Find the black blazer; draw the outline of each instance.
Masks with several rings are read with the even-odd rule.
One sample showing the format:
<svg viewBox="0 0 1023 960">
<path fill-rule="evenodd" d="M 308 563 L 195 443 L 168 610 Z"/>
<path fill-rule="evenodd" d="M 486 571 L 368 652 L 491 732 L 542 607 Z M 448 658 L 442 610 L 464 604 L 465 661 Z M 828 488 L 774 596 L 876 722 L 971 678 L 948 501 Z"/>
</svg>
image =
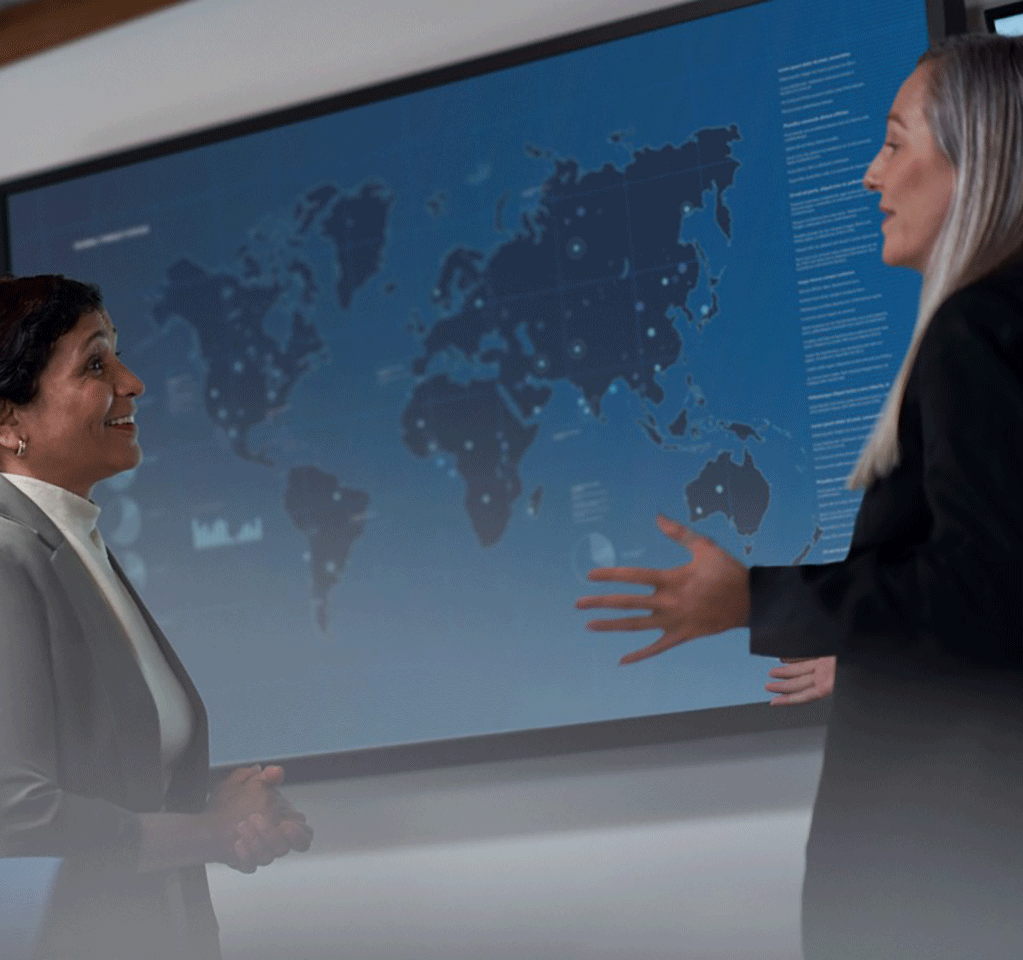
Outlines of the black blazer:
<svg viewBox="0 0 1023 960">
<path fill-rule="evenodd" d="M 139 813 L 160 811 L 199 812 L 206 803 L 209 773 L 207 717 L 202 701 L 172 648 L 111 556 L 112 564 L 144 614 L 162 652 L 187 695 L 194 717 L 194 733 L 163 795 L 158 715 L 128 638 L 89 572 L 59 530 L 41 510 L 4 478 L 0 477 L 0 856 L 62 857 L 41 929 L 38 957 L 56 960 L 215 960 L 221 955 L 204 867 L 138 874 Z"/>
<path fill-rule="evenodd" d="M 938 310 L 922 339 L 899 418 L 900 466 L 865 492 L 847 559 L 836 564 L 751 569 L 751 650 L 775 657 L 837 655 L 836 679 L 822 773 L 809 840 L 804 898 L 804 952 L 810 958 L 1022 957 L 1023 935 L 1019 917 L 1023 903 L 1023 784 L 1023 267 L 1017 264 L 956 293 Z"/>
</svg>

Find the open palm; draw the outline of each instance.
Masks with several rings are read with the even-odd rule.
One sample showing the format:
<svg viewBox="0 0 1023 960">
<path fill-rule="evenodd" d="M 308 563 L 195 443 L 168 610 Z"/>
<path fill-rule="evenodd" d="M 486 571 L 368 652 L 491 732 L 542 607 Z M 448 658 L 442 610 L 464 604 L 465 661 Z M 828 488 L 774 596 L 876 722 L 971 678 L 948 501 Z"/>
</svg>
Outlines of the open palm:
<svg viewBox="0 0 1023 960">
<path fill-rule="evenodd" d="M 688 640 L 747 625 L 749 610 L 749 584 L 747 568 L 712 541 L 665 517 L 659 516 L 657 521 L 662 533 L 692 553 L 691 562 L 672 568 L 609 567 L 591 570 L 588 578 L 593 581 L 622 583 L 653 588 L 650 594 L 608 594 L 583 597 L 575 605 L 580 609 L 608 609 L 644 611 L 629 616 L 589 621 L 588 628 L 595 631 L 633 631 L 659 628 L 663 634 L 655 642 L 622 658 L 621 663 L 632 663 L 658 654 Z"/>
</svg>

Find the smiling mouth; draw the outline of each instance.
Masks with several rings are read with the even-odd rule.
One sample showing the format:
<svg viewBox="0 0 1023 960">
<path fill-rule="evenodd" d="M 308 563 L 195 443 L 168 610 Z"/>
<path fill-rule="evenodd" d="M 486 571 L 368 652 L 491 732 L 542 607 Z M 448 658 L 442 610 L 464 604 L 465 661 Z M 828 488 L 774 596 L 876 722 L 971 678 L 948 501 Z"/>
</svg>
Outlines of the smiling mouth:
<svg viewBox="0 0 1023 960">
<path fill-rule="evenodd" d="M 134 415 L 133 414 L 106 421 L 104 425 L 112 427 L 135 427 Z"/>
</svg>

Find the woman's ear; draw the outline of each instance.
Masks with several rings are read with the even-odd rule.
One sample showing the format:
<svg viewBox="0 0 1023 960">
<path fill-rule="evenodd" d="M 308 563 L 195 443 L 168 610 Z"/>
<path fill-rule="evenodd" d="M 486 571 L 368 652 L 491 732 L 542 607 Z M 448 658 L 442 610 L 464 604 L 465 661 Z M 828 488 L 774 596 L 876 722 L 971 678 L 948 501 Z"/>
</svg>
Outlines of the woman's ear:
<svg viewBox="0 0 1023 960">
<path fill-rule="evenodd" d="M 3 398 L 0 402 L 0 445 L 13 453 L 18 449 L 21 439 L 17 431 L 20 426 L 17 409 L 9 400 Z"/>
</svg>

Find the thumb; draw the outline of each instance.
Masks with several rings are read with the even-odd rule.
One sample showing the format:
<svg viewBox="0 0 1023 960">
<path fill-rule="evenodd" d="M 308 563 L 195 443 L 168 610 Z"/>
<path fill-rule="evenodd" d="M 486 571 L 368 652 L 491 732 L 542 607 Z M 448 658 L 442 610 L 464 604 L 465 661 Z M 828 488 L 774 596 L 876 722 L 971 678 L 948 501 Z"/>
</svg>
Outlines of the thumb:
<svg viewBox="0 0 1023 960">
<path fill-rule="evenodd" d="M 236 784 L 243 783 L 259 772 L 258 765 L 254 766 L 238 767 L 233 770 L 225 777 L 223 782 Z"/>
<path fill-rule="evenodd" d="M 270 765 L 262 769 L 258 775 L 261 780 L 269 786 L 275 786 L 284 781 L 284 771 L 282 767 L 278 765 Z"/>
</svg>

